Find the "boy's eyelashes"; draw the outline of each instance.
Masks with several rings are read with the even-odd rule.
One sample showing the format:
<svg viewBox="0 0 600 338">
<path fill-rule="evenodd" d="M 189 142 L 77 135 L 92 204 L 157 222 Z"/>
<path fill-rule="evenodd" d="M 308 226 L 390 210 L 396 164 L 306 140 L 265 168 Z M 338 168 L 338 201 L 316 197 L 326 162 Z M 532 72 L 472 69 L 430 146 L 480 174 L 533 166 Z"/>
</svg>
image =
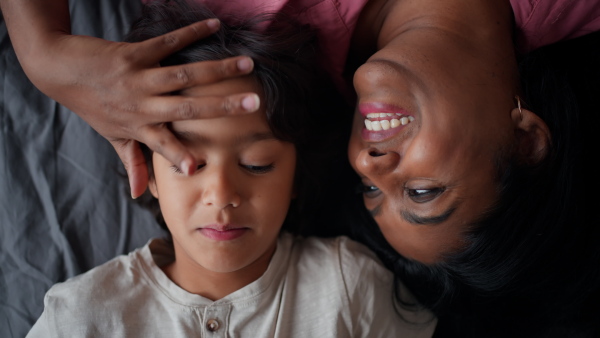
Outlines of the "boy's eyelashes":
<svg viewBox="0 0 600 338">
<path fill-rule="evenodd" d="M 248 171 L 255 174 L 262 174 L 267 173 L 273 170 L 274 166 L 273 164 L 265 165 L 266 166 L 246 165 L 240 164 L 240 166 L 244 168 Z"/>
<path fill-rule="evenodd" d="M 176 165 L 172 165 L 170 168 L 172 169 L 172 171 L 178 174 L 183 174 L 183 173 Z M 201 164 L 197 166 L 196 171 L 200 170 L 201 168 L 205 166 L 205 164 Z"/>
<path fill-rule="evenodd" d="M 240 164 L 238 165 L 247 171 L 254 174 L 262 174 L 267 173 L 273 170 L 274 168 L 274 164 L 264 165 L 265 166 L 257 165 L 252 165 Z M 172 165 L 171 167 L 172 171 L 178 174 L 183 174 L 183 173 L 176 165 Z M 207 165 L 205 164 L 201 164 L 197 166 L 196 171 L 200 170 L 201 169 Z"/>
</svg>

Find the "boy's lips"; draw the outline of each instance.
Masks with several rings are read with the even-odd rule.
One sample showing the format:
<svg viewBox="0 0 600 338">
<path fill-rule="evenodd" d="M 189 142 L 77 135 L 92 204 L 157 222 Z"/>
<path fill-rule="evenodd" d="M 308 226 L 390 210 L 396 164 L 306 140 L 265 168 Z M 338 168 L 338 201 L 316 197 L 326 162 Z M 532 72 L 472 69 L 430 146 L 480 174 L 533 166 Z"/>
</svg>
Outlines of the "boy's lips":
<svg viewBox="0 0 600 338">
<path fill-rule="evenodd" d="M 364 120 L 364 126 L 361 135 L 364 140 L 372 142 L 379 142 L 396 134 L 415 119 L 414 116 L 403 109 L 392 105 L 381 103 L 362 103 L 357 107 Z"/>
<path fill-rule="evenodd" d="M 210 239 L 217 241 L 226 241 L 235 239 L 245 234 L 250 229 L 246 227 L 229 225 L 223 225 L 211 224 L 197 229 L 201 234 Z"/>
</svg>

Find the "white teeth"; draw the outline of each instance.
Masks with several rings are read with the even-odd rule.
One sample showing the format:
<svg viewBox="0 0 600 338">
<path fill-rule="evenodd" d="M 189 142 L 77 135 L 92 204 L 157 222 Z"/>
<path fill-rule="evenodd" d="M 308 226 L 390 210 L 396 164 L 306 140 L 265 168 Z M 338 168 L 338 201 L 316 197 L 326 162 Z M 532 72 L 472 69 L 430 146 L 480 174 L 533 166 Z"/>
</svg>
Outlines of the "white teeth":
<svg viewBox="0 0 600 338">
<path fill-rule="evenodd" d="M 390 128 L 390 121 L 388 120 L 381 120 L 380 123 L 383 130 L 389 130 Z"/>
<path fill-rule="evenodd" d="M 402 114 L 398 113 L 370 113 L 365 117 L 370 118 L 377 118 L 381 117 L 382 118 L 387 117 L 398 116 L 402 116 Z"/>
<path fill-rule="evenodd" d="M 369 113 L 364 121 L 366 129 L 370 131 L 376 131 L 387 130 L 401 126 L 406 125 L 416 119 L 412 116 L 404 116 L 399 113 Z M 369 119 L 380 119 L 375 121 Z M 398 117 L 396 118 L 390 118 L 391 117 Z"/>
</svg>

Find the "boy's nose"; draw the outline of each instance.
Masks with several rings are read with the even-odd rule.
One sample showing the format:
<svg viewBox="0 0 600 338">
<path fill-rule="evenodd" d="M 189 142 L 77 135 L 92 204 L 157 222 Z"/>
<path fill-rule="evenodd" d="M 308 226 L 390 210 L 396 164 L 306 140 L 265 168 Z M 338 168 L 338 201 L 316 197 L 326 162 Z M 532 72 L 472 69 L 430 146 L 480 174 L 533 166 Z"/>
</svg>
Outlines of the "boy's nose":
<svg viewBox="0 0 600 338">
<path fill-rule="evenodd" d="M 237 190 L 235 182 L 224 172 L 219 172 L 206 178 L 202 195 L 202 204 L 209 206 L 214 206 L 220 209 L 223 209 L 229 206 L 238 207 L 241 203 L 241 198 Z"/>
</svg>

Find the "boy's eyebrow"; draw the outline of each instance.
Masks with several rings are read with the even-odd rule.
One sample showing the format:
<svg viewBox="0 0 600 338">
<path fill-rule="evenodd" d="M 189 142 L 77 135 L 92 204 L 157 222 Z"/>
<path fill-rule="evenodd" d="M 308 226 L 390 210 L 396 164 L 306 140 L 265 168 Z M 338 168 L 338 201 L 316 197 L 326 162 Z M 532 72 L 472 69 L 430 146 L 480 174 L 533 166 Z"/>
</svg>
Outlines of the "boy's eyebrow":
<svg viewBox="0 0 600 338">
<path fill-rule="evenodd" d="M 194 141 L 201 137 L 199 136 L 201 135 L 187 131 L 182 131 L 172 130 L 173 135 L 179 140 L 188 141 Z"/>
<path fill-rule="evenodd" d="M 277 139 L 270 130 L 266 132 L 258 132 L 250 134 L 246 134 L 236 138 L 233 143 L 237 145 L 251 143 L 264 140 Z M 200 134 L 190 131 L 181 131 L 173 130 L 173 133 L 177 139 L 201 144 L 206 145 L 210 145 L 212 142 L 212 140 Z"/>
<path fill-rule="evenodd" d="M 236 138 L 235 143 L 235 144 L 239 145 L 240 144 L 245 144 L 252 143 L 265 140 L 272 140 L 270 139 L 276 140 L 276 138 L 271 131 L 267 131 L 269 132 L 259 132 L 251 134 L 248 134 L 238 138 Z"/>
</svg>

